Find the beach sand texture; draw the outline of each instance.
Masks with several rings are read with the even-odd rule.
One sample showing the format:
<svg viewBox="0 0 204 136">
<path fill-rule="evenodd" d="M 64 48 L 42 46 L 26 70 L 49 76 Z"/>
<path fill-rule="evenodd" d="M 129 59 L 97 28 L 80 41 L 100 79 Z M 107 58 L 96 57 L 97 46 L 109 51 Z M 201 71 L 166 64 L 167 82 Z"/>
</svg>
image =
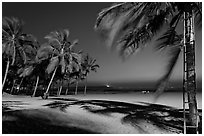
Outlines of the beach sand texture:
<svg viewBox="0 0 204 136">
<path fill-rule="evenodd" d="M 158 99 L 158 103 L 152 104 L 151 102 L 153 98 L 151 94 L 131 93 L 127 94 L 102 94 L 72 95 L 57 97 L 50 97 L 46 100 L 43 100 L 39 97 L 32 98 L 28 96 L 21 96 L 3 95 L 3 114 L 2 118 L 3 124 L 3 133 L 9 133 L 13 134 L 18 133 L 36 134 L 56 133 L 71 134 L 75 133 L 80 134 L 87 134 L 92 133 L 99 134 L 103 133 L 104 134 L 159 134 L 178 133 L 182 133 L 182 119 L 183 115 L 178 103 L 181 99 L 176 102 L 172 99 L 166 102 L 165 97 Z M 173 100 L 177 104 L 173 105 L 174 103 L 169 102 Z M 165 100 L 166 103 L 162 102 Z"/>
</svg>

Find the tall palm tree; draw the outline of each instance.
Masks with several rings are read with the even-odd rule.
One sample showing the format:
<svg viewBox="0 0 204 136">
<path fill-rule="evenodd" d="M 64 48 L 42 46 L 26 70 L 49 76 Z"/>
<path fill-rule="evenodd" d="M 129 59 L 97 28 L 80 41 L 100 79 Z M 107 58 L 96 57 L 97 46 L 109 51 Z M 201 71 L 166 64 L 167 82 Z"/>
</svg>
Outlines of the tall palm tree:
<svg viewBox="0 0 204 136">
<path fill-rule="evenodd" d="M 64 75 L 64 79 L 67 83 L 67 87 L 65 93 L 65 95 L 67 95 L 69 90 L 70 80 L 71 80 L 70 76 L 70 72 L 69 71 L 65 73 L 67 74 Z"/>
<path fill-rule="evenodd" d="M 69 31 L 66 29 L 62 31 L 55 31 L 50 33 L 49 35 L 45 36 L 45 40 L 46 38 L 48 40 L 48 44 L 43 48 L 45 48 L 50 51 L 51 51 L 51 57 L 50 62 L 46 70 L 47 73 L 50 74 L 52 73 L 52 77 L 51 78 L 45 94 L 44 93 L 45 99 L 48 95 L 48 92 L 53 79 L 58 68 L 61 68 L 61 73 L 64 74 L 65 72 L 66 65 L 70 65 L 72 61 L 77 60 L 79 63 L 81 59 L 81 55 L 73 51 L 74 46 L 78 43 L 78 40 L 75 40 L 71 43 L 69 40 Z"/>
<path fill-rule="evenodd" d="M 7 78 L 8 81 L 14 81 L 12 82 L 7 82 L 9 83 L 7 84 L 11 84 L 13 85 L 9 87 L 11 87 L 10 90 L 10 94 L 13 94 L 13 91 L 16 84 L 16 82 L 19 78 L 19 76 L 17 72 L 16 71 L 20 68 L 18 66 L 14 65 L 15 66 L 10 66 L 9 69 L 8 73 Z"/>
<path fill-rule="evenodd" d="M 80 81 L 83 77 L 83 74 L 81 68 L 77 70 L 76 69 L 74 70 L 73 71 L 70 75 L 71 78 L 74 78 L 74 81 L 76 85 L 75 88 L 75 93 L 73 94 L 77 95 L 78 93 L 78 89 L 79 79 Z"/>
<path fill-rule="evenodd" d="M 26 51 L 27 51 L 26 54 L 27 58 L 28 58 L 26 63 L 25 63 L 24 67 L 22 67 L 18 70 L 18 74 L 20 74 L 19 77 L 24 78 L 30 76 L 36 76 L 36 81 L 37 79 L 35 86 L 32 97 L 34 97 L 37 90 L 37 88 L 39 81 L 40 77 L 43 77 L 44 75 L 44 66 L 42 65 L 43 63 L 42 64 L 43 59 L 40 60 L 38 57 L 38 50 L 40 46 L 40 45 L 37 41 L 36 44 L 32 47 L 34 48 L 27 48 Z M 28 45 L 27 47 L 29 47 Z"/>
<path fill-rule="evenodd" d="M 159 94 L 164 91 L 167 82 L 171 74 L 182 48 L 184 49 L 185 62 L 186 68 L 186 81 L 184 87 L 188 93 L 189 103 L 189 119 L 191 125 L 196 126 L 197 115 L 196 114 L 197 110 L 196 95 L 195 62 L 195 54 L 194 23 L 194 19 L 198 20 L 198 24 L 203 24 L 201 23 L 202 11 L 202 4 L 197 2 L 188 2 L 184 3 L 174 2 L 168 2 L 164 3 L 158 2 L 129 2 L 127 3 L 117 3 L 108 8 L 102 10 L 99 14 L 95 25 L 95 29 L 99 32 L 104 39 L 106 39 L 106 44 L 111 47 L 117 46 L 119 50 L 119 54 L 124 58 L 126 58 L 138 51 L 146 45 L 160 30 L 166 25 L 167 31 L 158 39 L 162 41 L 159 45 L 159 49 L 162 49 L 166 47 L 170 47 L 171 53 L 172 55 L 169 65 L 168 71 L 164 74 L 156 92 Z M 179 35 L 176 28 L 182 23 L 184 24 L 184 32 Z"/>
<path fill-rule="evenodd" d="M 30 47 L 32 48 L 34 44 L 35 43 L 37 42 L 35 38 L 32 35 L 23 33 L 23 22 L 20 20 L 16 18 L 12 18 L 4 17 L 2 23 L 2 52 L 3 56 L 7 56 L 5 57 L 7 60 L 7 64 L 5 72 L 3 81 L 2 88 L 3 89 L 7 76 L 9 68 L 10 65 L 14 65 L 15 61 L 16 63 L 16 58 L 19 53 L 19 56 L 25 65 L 28 59 L 26 52 L 30 50 L 25 50 L 28 49 Z"/>
<path fill-rule="evenodd" d="M 75 76 L 75 73 L 73 73 L 77 70 L 79 70 L 79 66 L 81 62 L 79 62 L 75 60 L 71 62 L 69 66 L 68 64 L 66 67 L 66 71 L 63 78 L 65 79 L 63 80 L 66 80 L 68 84 L 67 87 L 65 94 L 66 96 L 68 94 L 69 86 L 73 83 L 75 79 L 74 80 Z M 80 51 L 79 54 L 81 54 Z"/>
<path fill-rule="evenodd" d="M 96 72 L 97 68 L 99 68 L 99 65 L 95 63 L 96 61 L 97 60 L 92 58 L 87 54 L 84 58 L 83 62 L 82 63 L 82 69 L 84 73 L 83 73 L 85 77 L 85 81 L 84 96 L 86 94 L 87 86 L 88 74 L 92 71 Z"/>
<path fill-rule="evenodd" d="M 19 75 L 20 73 L 19 77 L 25 77 L 23 78 L 30 76 L 30 77 L 34 76 L 36 77 L 36 81 L 34 89 L 32 96 L 33 97 L 35 96 L 37 89 L 40 79 L 41 79 L 41 80 L 45 78 L 45 71 L 46 67 L 48 64 L 48 60 L 37 60 L 37 55 L 35 60 L 33 60 L 32 64 L 31 62 L 25 66 L 25 67 L 18 70 Z"/>
</svg>

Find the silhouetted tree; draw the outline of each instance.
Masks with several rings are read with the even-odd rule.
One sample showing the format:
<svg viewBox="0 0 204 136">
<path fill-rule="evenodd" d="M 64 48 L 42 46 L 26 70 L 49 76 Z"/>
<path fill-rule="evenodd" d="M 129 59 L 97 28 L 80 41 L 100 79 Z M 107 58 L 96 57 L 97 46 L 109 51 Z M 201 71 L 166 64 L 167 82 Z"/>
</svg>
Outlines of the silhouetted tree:
<svg viewBox="0 0 204 136">
<path fill-rule="evenodd" d="M 48 96 L 48 92 L 53 79 L 58 68 L 61 68 L 61 73 L 63 74 L 65 73 L 66 65 L 68 65 L 74 60 L 78 60 L 79 63 L 81 60 L 81 55 L 73 51 L 74 46 L 77 44 L 78 40 L 75 40 L 71 43 L 68 38 L 69 38 L 69 31 L 65 29 L 66 30 L 60 31 L 55 31 L 50 33 L 49 35 L 45 36 L 45 40 L 46 38 L 48 40 L 48 44 L 43 48 L 48 48 L 49 51 L 51 51 L 52 56 L 50 60 L 50 62 L 46 70 L 47 73 L 50 74 L 52 73 L 52 76 L 46 91 L 44 95 L 46 97 Z"/>
<path fill-rule="evenodd" d="M 83 74 L 86 81 L 85 81 L 84 96 L 86 94 L 87 86 L 87 84 L 88 74 L 92 71 L 96 72 L 97 68 L 99 68 L 99 65 L 95 63 L 96 61 L 97 60 L 92 58 L 87 54 L 84 58 L 83 62 L 82 63 L 82 69 L 84 73 Z"/>
<path fill-rule="evenodd" d="M 10 64 L 11 65 L 13 66 L 15 63 L 19 63 L 20 60 L 23 60 L 24 65 L 30 58 L 28 56 L 29 53 L 33 51 L 30 50 L 32 50 L 34 45 L 37 41 L 36 40 L 32 35 L 23 33 L 23 22 L 20 20 L 16 18 L 12 18 L 4 17 L 2 21 L 2 54 L 6 60 L 7 64 L 6 69 L 4 74 L 3 85 L 2 83 L 2 88 L 3 90 L 4 86 L 7 76 Z M 17 58 L 17 53 L 19 56 L 18 60 Z"/>
<path fill-rule="evenodd" d="M 195 35 L 194 26 L 194 19 L 197 19 L 198 23 L 202 24 L 202 4 L 197 2 L 188 2 L 184 3 L 176 2 L 129 2 L 124 2 L 122 3 L 117 3 L 108 8 L 102 10 L 99 14 L 95 25 L 95 29 L 99 32 L 104 39 L 106 39 L 106 44 L 110 47 L 117 45 L 119 50 L 119 54 L 124 58 L 126 58 L 138 51 L 142 48 L 163 28 L 164 24 L 168 25 L 168 29 L 159 39 L 163 41 L 159 46 L 160 49 L 167 47 L 170 47 L 172 52 L 173 57 L 171 58 L 168 70 L 161 79 L 157 91 L 158 95 L 159 94 L 164 91 L 167 82 L 171 74 L 179 55 L 182 47 L 184 49 L 184 53 L 186 57 L 187 77 L 187 81 L 185 85 L 187 88 L 189 103 L 190 114 L 189 119 L 191 125 L 196 126 L 197 122 L 196 123 L 197 116 L 196 89 L 195 66 L 195 44 L 194 33 Z M 184 22 L 184 30 L 183 34 L 178 34 L 176 31 L 179 22 Z"/>
</svg>

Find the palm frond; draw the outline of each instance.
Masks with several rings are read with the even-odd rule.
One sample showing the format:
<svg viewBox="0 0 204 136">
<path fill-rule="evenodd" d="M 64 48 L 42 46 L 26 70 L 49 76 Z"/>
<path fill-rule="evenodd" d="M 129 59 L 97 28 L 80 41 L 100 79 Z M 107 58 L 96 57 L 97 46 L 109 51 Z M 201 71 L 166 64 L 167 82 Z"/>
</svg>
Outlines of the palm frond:
<svg viewBox="0 0 204 136">
<path fill-rule="evenodd" d="M 72 72 L 79 72 L 79 71 L 81 67 L 76 61 L 72 61 L 71 63 L 72 67 Z"/>
<path fill-rule="evenodd" d="M 68 41 L 69 39 L 68 40 L 69 36 L 70 33 L 68 29 L 64 29 L 63 32 L 63 37 L 64 35 L 63 41 Z"/>
<path fill-rule="evenodd" d="M 8 39 L 6 38 L 11 37 L 10 33 L 5 30 L 5 26 L 2 26 L 2 39 Z"/>
<path fill-rule="evenodd" d="M 12 37 L 14 35 L 16 36 L 21 34 L 22 32 L 23 27 L 22 27 L 24 23 L 23 22 L 23 21 L 13 17 L 12 18 L 4 17 L 2 23 L 2 27 L 3 31 L 7 33 L 8 36 L 8 34 Z"/>
<path fill-rule="evenodd" d="M 2 23 L 2 27 L 5 32 L 9 33 L 10 37 L 11 35 L 11 38 L 14 33 L 14 29 L 12 25 L 13 24 L 12 21 L 13 23 L 12 19 L 8 18 L 9 17 L 4 17 Z"/>
<path fill-rule="evenodd" d="M 173 18 L 171 19 L 170 26 L 171 27 L 177 28 L 176 27 L 179 21 L 182 14 L 182 12 L 177 13 L 174 17 L 173 15 Z"/>
<path fill-rule="evenodd" d="M 57 55 L 56 57 L 54 57 L 51 59 L 49 64 L 46 70 L 47 73 L 49 74 L 54 71 L 54 70 L 58 65 L 59 63 L 59 59 Z"/>
<path fill-rule="evenodd" d="M 67 66 L 66 64 L 65 72 L 66 70 L 65 74 L 66 72 L 65 76 L 66 75 L 69 73 L 70 74 L 71 73 L 73 69 L 73 65 L 69 64 Z"/>
<path fill-rule="evenodd" d="M 118 46 L 117 50 L 119 51 L 119 55 L 123 58 L 123 60 L 128 58 L 131 55 L 136 53 L 146 46 L 146 43 L 148 43 L 148 41 L 151 41 L 152 35 L 153 34 L 148 31 L 146 26 L 144 25 L 143 27 L 134 29 L 129 32 L 121 38 L 118 44 Z"/>
<path fill-rule="evenodd" d="M 116 3 L 111 6 L 111 7 L 103 9 L 98 15 L 97 19 L 96 20 L 95 27 L 93 28 L 97 29 L 99 26 L 104 17 L 108 15 L 109 14 L 114 13 L 118 13 L 122 8 L 121 7 L 126 6 L 127 6 L 127 3 L 123 2 L 119 3 Z M 125 8 L 123 8 L 123 9 L 127 9 Z"/>
<path fill-rule="evenodd" d="M 69 45 L 69 49 L 72 50 L 73 50 L 73 48 L 77 45 L 79 40 L 77 39 L 76 39 L 71 43 L 73 44 Z"/>
<path fill-rule="evenodd" d="M 182 39 L 183 35 L 181 35 L 177 34 L 176 29 L 175 31 L 175 27 L 171 27 L 165 32 L 163 32 L 165 33 L 161 35 L 157 40 L 159 42 L 156 46 L 156 50 L 160 50 L 165 48 L 169 46 L 175 46 L 181 43 L 182 41 Z"/>
<path fill-rule="evenodd" d="M 51 33 L 43 38 L 47 39 L 49 44 L 54 48 L 58 50 L 60 50 L 60 48 L 62 44 L 60 40 L 55 34 L 54 32 L 54 34 L 52 33 Z"/>
<path fill-rule="evenodd" d="M 8 53 L 8 49 L 10 45 L 8 40 L 7 42 L 3 42 L 2 45 L 2 54 L 6 53 L 7 55 Z"/>
<path fill-rule="evenodd" d="M 32 66 L 33 65 L 29 66 L 22 70 L 24 71 L 18 76 L 21 77 L 25 77 L 31 75 L 32 71 L 33 73 L 34 67 Z"/>
<path fill-rule="evenodd" d="M 92 71 L 97 72 L 97 68 L 99 68 L 101 67 L 97 64 L 93 65 L 92 64 L 91 69 Z"/>
<path fill-rule="evenodd" d="M 24 22 L 23 21 L 16 18 L 13 18 L 13 23 L 15 27 L 14 30 L 15 35 L 21 35 L 23 28 Z"/>
<path fill-rule="evenodd" d="M 37 50 L 31 46 L 29 45 L 25 45 L 24 47 L 24 51 L 26 55 L 27 59 L 27 61 L 34 61 L 36 57 L 37 53 Z"/>
<path fill-rule="evenodd" d="M 152 39 L 155 35 L 162 27 L 166 22 L 168 16 L 172 15 L 172 10 L 169 5 L 168 7 L 167 5 L 165 9 L 161 9 L 162 5 L 164 7 L 161 3 L 156 3 L 158 2 L 153 3 L 139 2 L 141 3 L 136 3 L 131 5 L 128 10 L 126 10 L 115 17 L 113 12 L 109 13 L 109 14 L 105 12 L 106 14 L 97 26 L 97 30 L 102 34 L 102 38 L 104 38 L 108 47 L 114 47 L 114 45 L 118 45 L 119 55 L 125 58 L 138 51 L 139 48 L 144 46 L 140 46 L 141 44 L 146 45 L 146 43 Z M 156 15 L 155 12 L 159 12 Z M 114 16 L 114 18 L 111 17 Z"/>
<path fill-rule="evenodd" d="M 196 25 L 195 26 L 199 27 L 197 28 L 202 28 L 202 3 L 200 2 L 193 2 L 192 5 L 193 3 L 193 8 L 195 15 Z"/>
<path fill-rule="evenodd" d="M 7 57 L 12 57 L 12 61 L 11 65 L 15 65 L 13 64 L 15 63 L 19 65 L 24 65 L 29 59 L 31 58 L 27 56 L 29 52 L 28 53 L 28 49 L 26 46 L 30 46 L 33 48 L 29 48 L 30 49 L 33 51 L 37 49 L 35 46 L 37 45 L 37 40 L 34 36 L 30 34 L 26 34 L 22 33 L 23 25 L 23 21 L 13 17 L 13 18 L 4 17 L 3 19 L 2 28 L 2 33 L 3 49 L 3 53 L 7 54 L 9 56 Z M 24 64 L 20 64 L 20 63 L 24 63 Z M 27 49 L 27 52 L 26 50 L 24 49 Z"/>
<path fill-rule="evenodd" d="M 69 43 L 68 39 L 69 37 L 69 30 L 67 29 L 63 29 L 65 30 L 58 31 L 54 31 L 49 34 L 50 35 L 45 36 L 45 40 L 46 38 L 51 46 L 52 45 L 53 47 L 58 49 L 59 51 L 64 45 L 65 44 Z"/>
<path fill-rule="evenodd" d="M 171 57 L 167 66 L 166 71 L 163 77 L 159 80 L 159 84 L 157 85 L 157 89 L 155 93 L 155 100 L 163 93 L 165 89 L 171 75 L 176 64 L 176 62 L 177 62 L 181 51 L 181 47 L 179 46 L 175 46 L 171 47 L 170 53 Z"/>
<path fill-rule="evenodd" d="M 112 11 L 107 10 L 107 13 L 103 15 L 103 12 L 101 14 L 102 14 L 100 17 L 100 14 L 99 12 L 99 18 L 102 18 L 101 19 L 101 21 L 96 21 L 97 26 L 96 24 L 95 30 L 97 30 L 101 36 L 102 39 L 103 37 L 106 41 L 107 46 L 110 47 L 115 44 L 115 39 L 117 39 L 121 33 L 121 31 L 128 20 L 129 16 L 130 18 L 131 9 L 133 8 L 134 4 L 130 3 L 124 3 L 122 7 L 120 6 L 119 5 L 116 9 L 118 10 L 110 10 Z M 118 13 L 117 12 L 121 10 L 123 11 Z M 101 23 L 99 24 L 97 24 L 99 22 Z"/>
<path fill-rule="evenodd" d="M 99 69 L 99 65 L 95 63 L 96 61 L 96 59 L 94 59 L 87 54 L 86 57 L 85 55 L 82 63 L 81 65 L 82 67 L 82 72 L 84 72 L 84 76 L 85 76 L 91 71 L 95 71 L 95 73 L 98 67 Z"/>
<path fill-rule="evenodd" d="M 77 53 L 73 53 L 75 52 L 71 53 L 71 55 L 74 61 L 74 59 L 78 62 L 76 63 L 80 63 L 82 59 L 82 58 L 81 54 Z"/>
<path fill-rule="evenodd" d="M 21 57 L 24 62 L 25 65 L 27 61 L 27 56 L 25 51 L 23 47 L 22 46 L 18 46 L 18 50 L 20 53 L 20 55 Z"/>
<path fill-rule="evenodd" d="M 20 35 L 19 38 L 19 42 L 21 45 L 26 44 L 32 46 L 34 48 L 38 48 L 39 47 L 38 43 L 39 44 L 36 37 L 35 37 L 31 34 L 24 34 L 24 33 Z"/>
<path fill-rule="evenodd" d="M 54 49 L 53 47 L 45 43 L 46 44 L 42 44 L 38 50 L 37 53 L 37 57 L 36 55 L 37 60 L 43 59 L 47 59 L 49 56 L 49 55 L 53 53 Z"/>
<path fill-rule="evenodd" d="M 160 10 L 160 14 L 154 15 L 151 17 L 150 18 L 148 22 L 148 24 L 146 24 L 147 30 L 148 30 L 152 33 L 153 37 L 155 33 L 156 34 L 162 27 L 166 22 L 166 19 L 169 14 L 170 10 L 169 8 L 165 10 Z"/>
</svg>

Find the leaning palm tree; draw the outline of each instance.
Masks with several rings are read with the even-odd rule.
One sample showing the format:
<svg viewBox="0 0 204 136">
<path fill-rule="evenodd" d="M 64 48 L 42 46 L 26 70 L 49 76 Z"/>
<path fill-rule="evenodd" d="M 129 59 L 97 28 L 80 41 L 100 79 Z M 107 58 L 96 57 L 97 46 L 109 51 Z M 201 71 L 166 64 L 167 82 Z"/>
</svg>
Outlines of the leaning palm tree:
<svg viewBox="0 0 204 136">
<path fill-rule="evenodd" d="M 86 95 L 87 86 L 88 74 L 92 71 L 96 72 L 97 68 L 99 68 L 99 65 L 95 63 L 96 61 L 97 60 L 92 58 L 87 54 L 84 58 L 83 62 L 82 63 L 82 69 L 84 73 L 83 74 L 85 78 L 85 82 L 84 95 Z"/>
<path fill-rule="evenodd" d="M 5 56 L 7 63 L 3 81 L 2 88 L 3 89 L 7 76 L 10 64 L 11 65 L 13 65 L 19 62 L 16 62 L 16 57 L 19 53 L 19 56 L 25 65 L 26 61 L 27 63 L 28 58 L 26 54 L 26 51 L 29 51 L 24 48 L 28 48 L 31 47 L 37 42 L 36 40 L 32 35 L 23 33 L 23 22 L 20 20 L 16 18 L 12 18 L 4 17 L 2 23 L 2 55 Z"/>
<path fill-rule="evenodd" d="M 194 19 L 198 20 L 198 24 L 202 24 L 201 22 L 202 10 L 202 4 L 197 2 L 188 2 L 184 3 L 174 2 L 168 2 L 164 3 L 158 2 L 131 2 L 126 3 L 117 3 L 112 6 L 101 11 L 98 16 L 95 26 L 95 28 L 101 35 L 105 39 L 107 46 L 112 47 L 117 46 L 120 54 L 124 59 L 135 53 L 147 45 L 148 42 L 152 40 L 155 35 L 163 28 L 168 28 L 166 32 L 158 39 L 163 42 L 157 46 L 161 49 L 168 47 L 170 48 L 172 56 L 170 61 L 168 70 L 165 75 L 160 79 L 162 79 L 160 83 L 156 92 L 158 94 L 164 91 L 167 82 L 171 74 L 182 48 L 185 57 L 184 62 L 186 68 L 185 71 L 185 79 L 184 90 L 188 92 L 189 104 L 189 120 L 191 125 L 196 126 L 197 122 L 197 111 L 196 94 L 195 63 L 195 54 L 194 23 Z M 184 32 L 179 35 L 177 31 L 177 27 L 183 23 L 184 25 Z"/>
<path fill-rule="evenodd" d="M 48 93 L 50 86 L 58 68 L 60 68 L 61 75 L 62 74 L 66 73 L 65 72 L 66 65 L 68 65 L 74 60 L 78 60 L 79 63 L 81 58 L 80 56 L 81 55 L 73 51 L 74 46 L 78 43 L 78 40 L 75 40 L 71 43 L 69 40 L 69 31 L 66 29 L 62 31 L 55 31 L 50 33 L 49 35 L 45 36 L 45 40 L 46 38 L 48 40 L 48 44 L 44 47 L 42 48 L 45 48 L 51 52 L 51 57 L 50 62 L 46 70 L 47 73 L 49 74 L 53 73 L 52 74 L 49 84 L 45 93 L 44 94 L 45 98 L 49 97 L 48 96 Z"/>
</svg>

